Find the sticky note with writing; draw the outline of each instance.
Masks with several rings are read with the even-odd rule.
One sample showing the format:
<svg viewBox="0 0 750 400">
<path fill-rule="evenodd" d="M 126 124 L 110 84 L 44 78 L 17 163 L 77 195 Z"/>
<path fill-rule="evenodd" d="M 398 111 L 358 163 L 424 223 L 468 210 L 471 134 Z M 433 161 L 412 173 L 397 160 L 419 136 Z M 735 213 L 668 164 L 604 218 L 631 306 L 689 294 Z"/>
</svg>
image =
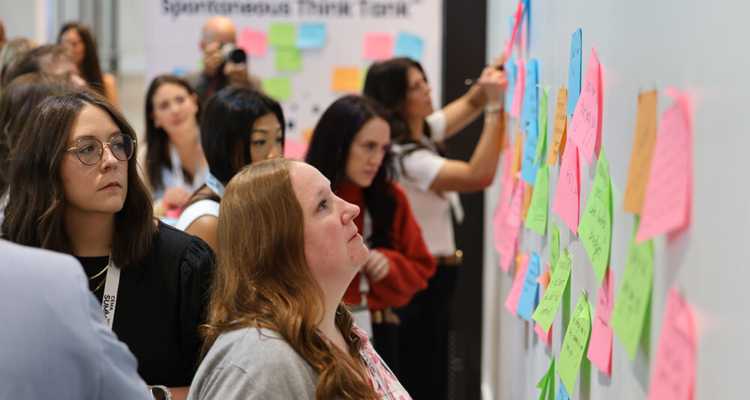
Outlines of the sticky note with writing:
<svg viewBox="0 0 750 400">
<path fill-rule="evenodd" d="M 579 220 L 580 192 L 580 179 L 577 147 L 568 138 L 567 150 L 564 154 L 557 183 L 555 199 L 553 207 L 553 211 L 566 223 L 573 233 L 577 235 Z"/>
<path fill-rule="evenodd" d="M 567 285 L 570 279 L 572 264 L 571 256 L 567 251 L 563 251 L 559 258 L 550 282 L 539 305 L 532 316 L 533 319 L 540 324 L 545 331 L 549 333 L 550 327 L 555 317 Z"/>
<path fill-rule="evenodd" d="M 614 271 L 609 269 L 599 291 L 597 305 L 587 357 L 599 370 L 609 376 L 611 376 L 611 369 L 613 338 L 613 332 L 610 326 L 610 319 L 614 303 Z"/>
<path fill-rule="evenodd" d="M 504 68 L 505 74 L 507 81 L 507 88 L 505 91 L 505 109 L 510 111 L 513 104 L 513 97 L 515 86 L 516 72 L 515 61 L 513 58 L 509 58 L 504 64 Z"/>
<path fill-rule="evenodd" d="M 517 179 L 517 176 L 521 169 L 522 156 L 523 152 L 523 144 L 522 135 L 519 131 L 514 142 L 514 147 L 512 160 L 511 167 L 511 175 L 515 183 Z"/>
<path fill-rule="evenodd" d="M 643 206 L 650 167 L 656 138 L 657 126 L 657 90 L 641 93 L 638 99 L 638 106 L 635 131 L 632 148 L 626 190 L 622 210 L 631 212 L 637 215 L 641 214 Z"/>
<path fill-rule="evenodd" d="M 563 155 L 566 141 L 567 123 L 566 107 L 567 101 L 567 88 L 562 88 L 558 90 L 554 124 L 553 133 L 553 137 L 547 158 L 547 163 L 551 165 L 555 165 L 557 161 L 558 155 Z"/>
<path fill-rule="evenodd" d="M 538 108 L 539 104 L 538 93 L 538 63 L 536 59 L 531 59 L 525 64 L 524 91 L 524 95 L 521 122 L 522 131 L 528 132 L 532 130 L 538 132 Z M 536 146 L 530 150 L 533 156 Z"/>
<path fill-rule="evenodd" d="M 536 305 L 539 284 L 536 280 L 540 273 L 540 259 L 538 254 L 532 251 L 528 264 L 520 298 L 517 307 L 517 314 L 531 323 L 531 316 Z"/>
<path fill-rule="evenodd" d="M 523 4 L 520 0 L 518 4 L 513 21 L 513 25 L 510 39 L 507 43 L 505 51 L 506 56 L 510 57 L 512 55 L 512 51 L 518 36 L 519 32 L 519 27 L 521 23 L 523 14 Z"/>
<path fill-rule="evenodd" d="M 524 195 L 521 220 L 526 221 L 532 198 L 533 198 L 533 187 L 529 184 L 524 182 Z"/>
<path fill-rule="evenodd" d="M 394 52 L 394 39 L 392 35 L 388 33 L 368 33 L 364 35 L 363 44 L 363 58 L 367 60 L 379 61 L 380 60 L 385 60 L 393 58 Z"/>
<path fill-rule="evenodd" d="M 254 56 L 265 56 L 267 49 L 267 34 L 263 31 L 247 28 L 243 28 L 238 36 L 237 42 L 237 46 L 245 51 L 247 55 Z"/>
<path fill-rule="evenodd" d="M 652 241 L 648 241 L 638 244 L 634 240 L 638 225 L 636 216 L 636 221 L 628 252 L 626 264 L 610 323 L 613 330 L 617 334 L 631 359 L 635 356 L 639 339 L 643 330 L 651 293 L 654 263 L 654 251 Z"/>
<path fill-rule="evenodd" d="M 542 90 L 542 95 L 539 102 L 539 136 L 535 153 L 534 163 L 537 164 L 546 147 L 547 139 L 547 133 L 548 111 L 547 106 L 549 85 Z"/>
<path fill-rule="evenodd" d="M 592 263 L 599 285 L 601 286 L 608 265 L 611 246 L 612 224 L 610 178 L 605 152 L 602 150 L 598 159 L 595 178 L 584 213 L 581 218 L 578 230 L 582 241 Z"/>
<path fill-rule="evenodd" d="M 404 32 L 400 32 L 397 34 L 394 54 L 395 57 L 408 57 L 415 61 L 420 62 L 422 59 L 424 43 L 421 37 Z"/>
<path fill-rule="evenodd" d="M 601 70 L 599 61 L 594 48 L 592 47 L 589 59 L 585 81 L 574 112 L 571 121 L 569 135 L 573 142 L 576 143 L 585 160 L 590 164 L 594 154 L 601 144 L 601 121 L 602 105 Z"/>
<path fill-rule="evenodd" d="M 525 142 L 521 174 L 521 178 L 531 185 L 534 185 L 536 179 L 536 175 L 539 167 L 539 163 L 535 163 L 534 160 L 537 144 L 538 134 L 538 128 L 536 124 L 533 124 L 526 132 L 526 142 Z"/>
<path fill-rule="evenodd" d="M 277 47 L 284 48 L 294 47 L 296 38 L 296 27 L 294 24 L 282 23 L 272 23 L 269 30 L 268 40 L 270 45 Z"/>
<path fill-rule="evenodd" d="M 323 47 L 326 41 L 326 25 L 322 23 L 304 23 L 299 26 L 296 39 L 296 47 L 300 49 L 311 49 Z"/>
<path fill-rule="evenodd" d="M 690 126 L 686 110 L 677 102 L 666 110 L 662 116 L 658 131 L 649 175 L 639 230 L 635 241 L 640 242 L 660 234 L 683 228 L 689 223 L 691 187 L 692 150 Z"/>
<path fill-rule="evenodd" d="M 546 235 L 547 224 L 548 204 L 549 176 L 548 165 L 545 163 L 541 163 L 536 179 L 530 206 L 525 223 L 526 227 L 535 231 L 542 235 Z"/>
<path fill-rule="evenodd" d="M 567 100 L 567 115 L 572 115 L 580 94 L 581 88 L 582 49 L 582 30 L 580 28 L 572 34 L 570 56 L 568 83 Z"/>
<path fill-rule="evenodd" d="M 508 212 L 503 229 L 504 234 L 501 240 L 500 249 L 500 267 L 507 273 L 509 269 L 512 259 L 515 253 L 521 221 L 521 211 L 524 192 L 524 183 L 519 179 L 513 194 L 511 206 Z"/>
<path fill-rule="evenodd" d="M 527 269 L 529 262 L 530 256 L 527 252 L 524 256 L 522 263 L 516 267 L 518 268 L 510 291 L 505 303 L 505 307 L 510 311 L 513 316 L 517 315 L 517 310 L 525 279 Z"/>
<path fill-rule="evenodd" d="M 561 381 L 559 390 L 555 399 L 556 400 L 570 400 L 570 397 L 562 382 Z"/>
<path fill-rule="evenodd" d="M 537 278 L 537 283 L 539 283 L 539 288 L 540 298 L 543 298 L 547 288 L 549 285 L 551 276 L 550 271 L 550 264 L 546 262 L 546 271 Z M 535 323 L 535 331 L 544 345 L 548 347 L 551 346 L 552 326 L 550 326 L 549 332 L 545 332 L 539 323 Z"/>
<path fill-rule="evenodd" d="M 692 400 L 695 383 L 697 341 L 693 313 L 690 306 L 677 291 L 673 286 L 669 291 L 663 323 L 656 354 L 649 393 L 649 400 Z"/>
<path fill-rule="evenodd" d="M 515 73 L 515 83 L 513 97 L 513 102 L 509 113 L 510 117 L 515 118 L 519 117 L 521 114 L 523 99 L 523 94 L 525 82 L 525 66 L 522 60 L 516 60 Z"/>
<path fill-rule="evenodd" d="M 510 145 L 509 144 L 504 154 L 503 171 L 501 181 L 501 194 L 495 211 L 493 216 L 494 236 L 495 249 L 500 254 L 501 243 L 501 239 L 507 232 L 502 231 L 510 204 L 511 198 L 514 188 L 514 186 L 510 171 L 512 158 Z"/>
<path fill-rule="evenodd" d="M 589 340 L 591 329 L 591 320 L 589 306 L 585 293 L 582 292 L 572 316 L 571 321 L 566 332 L 560 352 L 561 353 L 558 368 L 558 374 L 566 388 L 572 391 L 574 390 L 581 361 Z"/>
<path fill-rule="evenodd" d="M 557 264 L 560 252 L 560 233 L 558 228 L 555 222 L 551 220 L 550 243 L 550 260 L 551 272 L 554 273 L 554 269 Z"/>
</svg>

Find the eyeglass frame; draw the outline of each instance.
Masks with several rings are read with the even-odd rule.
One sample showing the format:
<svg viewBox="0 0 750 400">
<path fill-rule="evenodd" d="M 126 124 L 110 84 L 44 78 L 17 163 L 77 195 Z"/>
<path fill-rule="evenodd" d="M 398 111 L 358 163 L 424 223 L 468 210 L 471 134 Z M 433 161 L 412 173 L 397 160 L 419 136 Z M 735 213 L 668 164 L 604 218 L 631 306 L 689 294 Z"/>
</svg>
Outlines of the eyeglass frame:
<svg viewBox="0 0 750 400">
<path fill-rule="evenodd" d="M 66 153 L 77 149 L 78 144 L 85 140 L 89 140 L 93 139 L 100 143 L 102 151 L 97 161 L 91 164 L 88 164 L 83 161 L 77 151 L 76 152 L 77 157 L 81 163 L 87 166 L 93 166 L 98 164 L 101 160 L 103 156 L 104 152 L 104 145 L 108 146 L 113 156 L 119 161 L 129 161 L 132 157 L 135 152 L 135 149 L 137 145 L 137 140 L 133 139 L 131 135 L 124 133 L 118 133 L 110 137 L 109 141 L 105 143 L 97 138 L 93 137 L 85 137 L 78 140 L 73 147 L 67 149 L 62 152 Z M 111 147 L 112 139 L 117 136 L 124 136 L 128 138 L 133 141 L 133 153 L 126 160 L 121 160 L 114 155 L 114 152 Z"/>
</svg>

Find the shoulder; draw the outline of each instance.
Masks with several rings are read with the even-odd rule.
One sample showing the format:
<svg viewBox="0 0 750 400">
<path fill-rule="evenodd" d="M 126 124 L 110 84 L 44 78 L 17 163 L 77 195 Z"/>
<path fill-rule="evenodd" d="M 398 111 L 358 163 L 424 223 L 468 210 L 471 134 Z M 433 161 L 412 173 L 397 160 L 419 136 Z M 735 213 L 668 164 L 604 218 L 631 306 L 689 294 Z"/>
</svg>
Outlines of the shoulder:
<svg viewBox="0 0 750 400">
<path fill-rule="evenodd" d="M 173 255 L 180 255 L 181 264 L 188 264 L 196 267 L 205 264 L 207 260 L 212 260 L 214 255 L 212 250 L 208 244 L 198 237 L 192 235 L 165 224 L 160 221 L 158 227 L 159 253 Z"/>
<path fill-rule="evenodd" d="M 0 238 L 0 252 L 4 261 L 0 265 L 0 276 L 4 276 L 2 281 L 34 279 L 35 285 L 43 283 L 62 288 L 67 287 L 69 281 L 83 277 L 83 270 L 75 258 L 69 255 L 46 250 L 19 245 Z"/>
<path fill-rule="evenodd" d="M 102 76 L 104 85 L 107 86 L 116 86 L 116 79 L 113 74 L 108 73 L 104 73 Z"/>
<path fill-rule="evenodd" d="M 212 225 L 202 227 L 205 228 L 215 226 L 218 222 L 220 203 L 206 199 L 195 202 L 183 210 L 175 226 L 180 230 L 185 230 L 192 225 L 198 224 L 212 223 Z M 212 218 L 202 218 L 209 215 Z"/>
</svg>

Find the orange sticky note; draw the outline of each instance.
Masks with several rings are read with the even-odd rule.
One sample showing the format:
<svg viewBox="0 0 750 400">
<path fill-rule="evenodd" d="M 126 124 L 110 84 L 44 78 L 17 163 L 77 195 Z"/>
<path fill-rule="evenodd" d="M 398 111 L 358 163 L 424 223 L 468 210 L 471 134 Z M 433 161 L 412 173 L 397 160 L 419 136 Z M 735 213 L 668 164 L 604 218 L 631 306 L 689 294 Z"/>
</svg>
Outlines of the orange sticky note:
<svg viewBox="0 0 750 400">
<path fill-rule="evenodd" d="M 649 392 L 649 400 L 692 400 L 694 396 L 697 342 L 693 313 L 690 306 L 674 288 L 670 288 L 667 300 L 666 308 L 656 354 Z"/>
<path fill-rule="evenodd" d="M 599 290 L 599 295 L 595 318 L 593 322 L 592 330 L 587 357 L 601 371 L 611 377 L 611 367 L 613 340 L 613 331 L 609 323 L 614 305 L 614 273 L 611 268 L 608 268 L 605 278 Z"/>
<path fill-rule="evenodd" d="M 692 149 L 690 124 L 686 108 L 678 101 L 666 110 L 662 116 L 661 123 L 659 127 L 647 184 L 647 188 L 638 232 L 636 236 L 637 244 L 659 234 L 681 229 L 687 226 L 689 220 L 691 189 Z"/>
<path fill-rule="evenodd" d="M 578 156 L 578 149 L 568 138 L 567 151 L 563 154 L 559 177 L 558 178 L 554 205 L 553 210 L 565 222 L 576 236 L 579 222 L 580 198 L 580 178 Z"/>
<path fill-rule="evenodd" d="M 516 67 L 515 86 L 513 96 L 513 100 L 510 112 L 510 117 L 516 118 L 520 116 L 522 108 L 522 104 L 524 88 L 525 84 L 525 63 L 521 60 L 516 60 Z"/>
<path fill-rule="evenodd" d="M 556 165 L 558 154 L 562 155 L 564 150 L 566 137 L 567 125 L 567 117 L 566 113 L 567 103 L 567 88 L 562 88 L 558 90 L 554 126 L 554 133 L 547 159 L 547 163 L 550 165 Z"/>
<path fill-rule="evenodd" d="M 533 186 L 527 183 L 525 183 L 524 197 L 523 202 L 521 220 L 525 221 L 528 214 L 533 194 Z"/>
<path fill-rule="evenodd" d="M 594 153 L 599 151 L 601 144 L 601 124 L 602 102 L 601 73 L 600 64 L 595 50 L 592 46 L 588 64 L 586 76 L 584 84 L 570 123 L 570 137 L 577 146 L 587 163 L 591 164 Z"/>
<path fill-rule="evenodd" d="M 514 183 L 516 182 L 517 176 L 521 169 L 522 156 L 523 150 L 523 145 L 522 134 L 518 131 L 515 141 L 514 146 L 514 150 L 511 163 L 511 175 Z"/>
<path fill-rule="evenodd" d="M 520 228 L 521 220 L 522 204 L 524 188 L 524 182 L 518 179 L 513 195 L 512 203 L 506 217 L 502 228 L 503 234 L 500 245 L 500 267 L 507 273 L 516 250 L 516 246 Z"/>
<path fill-rule="evenodd" d="M 649 172 L 656 138 L 657 126 L 657 90 L 639 94 L 635 133 L 631 153 L 630 163 L 627 183 L 623 206 L 623 210 L 641 215 L 647 186 Z"/>
<path fill-rule="evenodd" d="M 360 69 L 357 67 L 334 67 L 332 71 L 331 80 L 331 90 L 334 92 L 357 92 L 359 88 L 359 77 Z"/>
<path fill-rule="evenodd" d="M 515 316 L 518 315 L 516 311 L 523 287 L 530 257 L 529 253 L 525 254 L 522 262 L 517 270 L 510 293 L 506 299 L 505 304 L 506 308 Z"/>
</svg>

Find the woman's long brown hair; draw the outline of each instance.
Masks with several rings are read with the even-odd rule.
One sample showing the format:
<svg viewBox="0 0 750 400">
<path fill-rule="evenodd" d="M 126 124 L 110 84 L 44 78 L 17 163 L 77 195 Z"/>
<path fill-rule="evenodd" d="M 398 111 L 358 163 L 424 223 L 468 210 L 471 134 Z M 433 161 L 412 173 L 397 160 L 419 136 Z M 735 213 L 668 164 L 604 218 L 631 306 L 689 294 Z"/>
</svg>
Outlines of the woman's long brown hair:
<svg viewBox="0 0 750 400">
<path fill-rule="evenodd" d="M 311 272 L 304 254 L 303 212 L 292 187 L 290 173 L 293 160 L 275 159 L 252 164 L 241 171 L 229 183 L 222 199 L 217 234 L 218 265 L 211 292 L 208 323 L 201 328 L 205 340 L 202 357 L 206 355 L 218 337 L 223 333 L 246 327 L 264 328 L 277 332 L 320 374 L 316 390 L 316 399 L 378 399 L 377 395 L 368 382 L 368 377 L 361 363 L 357 362 L 362 342 L 352 331 L 354 319 L 342 302 L 338 307 L 336 321 L 345 338 L 349 338 L 349 355 L 344 354 L 333 346 L 329 347 L 320 335 L 318 330 L 324 314 L 325 302 L 324 294 Z"/>
<path fill-rule="evenodd" d="M 101 94 L 106 96 L 103 79 L 103 74 L 101 69 L 95 37 L 87 26 L 82 22 L 69 22 L 62 27 L 58 36 L 57 44 L 62 44 L 62 35 L 69 30 L 75 29 L 81 38 L 85 48 L 85 53 L 84 58 L 78 66 L 82 75 L 90 87 Z"/>
</svg>

